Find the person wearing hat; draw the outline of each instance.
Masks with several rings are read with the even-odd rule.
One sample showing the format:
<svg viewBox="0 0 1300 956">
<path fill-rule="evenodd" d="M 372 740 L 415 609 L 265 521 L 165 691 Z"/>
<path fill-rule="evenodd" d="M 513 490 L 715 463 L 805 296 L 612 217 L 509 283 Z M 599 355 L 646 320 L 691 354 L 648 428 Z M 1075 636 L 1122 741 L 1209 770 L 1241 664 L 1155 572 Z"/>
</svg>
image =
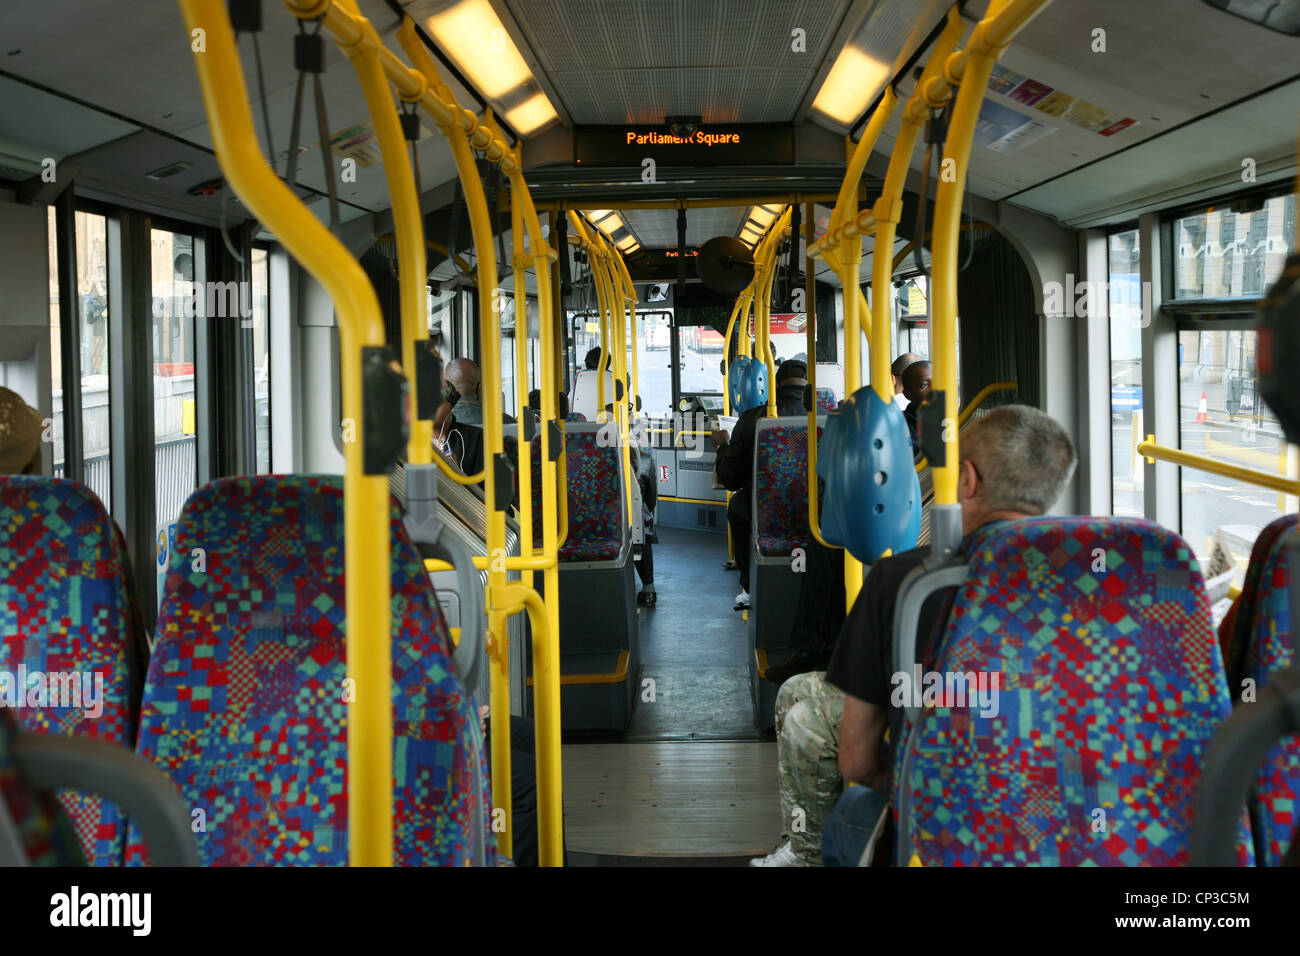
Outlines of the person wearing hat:
<svg viewBox="0 0 1300 956">
<path fill-rule="evenodd" d="M 43 416 L 35 409 L 27 405 L 21 397 L 8 388 L 0 387 L 0 474 L 39 474 L 41 470 L 41 439 L 44 423 Z"/>
<path fill-rule="evenodd" d="M 902 380 L 903 372 L 911 365 L 921 361 L 921 356 L 914 353 L 908 352 L 898 356 L 891 365 L 891 371 L 895 401 L 904 411 L 909 403 L 909 400 L 904 393 L 904 388 Z"/>
<path fill-rule="evenodd" d="M 716 448 L 716 471 L 719 481 L 729 490 L 733 491 L 728 507 L 728 521 L 731 529 L 734 554 L 742 589 L 733 605 L 737 610 L 749 607 L 749 580 L 752 483 L 755 459 L 756 425 L 758 419 L 766 415 L 767 405 L 763 404 L 742 412 L 731 435 L 720 429 L 714 430 L 711 435 Z M 781 416 L 807 415 L 804 397 L 807 369 L 804 362 L 791 359 L 781 363 L 776 372 L 776 398 L 777 414 Z"/>
</svg>

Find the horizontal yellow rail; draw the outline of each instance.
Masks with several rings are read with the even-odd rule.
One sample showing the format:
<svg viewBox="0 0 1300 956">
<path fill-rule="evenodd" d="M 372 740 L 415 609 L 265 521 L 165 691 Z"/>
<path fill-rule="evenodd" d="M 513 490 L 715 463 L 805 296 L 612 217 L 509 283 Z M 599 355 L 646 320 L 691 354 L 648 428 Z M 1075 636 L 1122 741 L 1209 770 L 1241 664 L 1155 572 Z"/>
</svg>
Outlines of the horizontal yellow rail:
<svg viewBox="0 0 1300 956">
<path fill-rule="evenodd" d="M 1146 440 L 1138 445 L 1137 452 L 1147 459 L 1148 463 L 1163 461 L 1183 467 L 1188 467 L 1290 495 L 1300 495 L 1300 479 L 1260 471 L 1157 444 L 1154 440 L 1154 435 L 1148 435 Z"/>
<path fill-rule="evenodd" d="M 620 683 L 627 678 L 628 666 L 630 658 L 630 652 L 621 650 L 617 659 L 615 671 L 608 673 L 596 673 L 561 675 L 560 682 L 564 686 Z M 528 686 L 533 686 L 533 679 L 530 675 L 526 680 Z"/>
</svg>

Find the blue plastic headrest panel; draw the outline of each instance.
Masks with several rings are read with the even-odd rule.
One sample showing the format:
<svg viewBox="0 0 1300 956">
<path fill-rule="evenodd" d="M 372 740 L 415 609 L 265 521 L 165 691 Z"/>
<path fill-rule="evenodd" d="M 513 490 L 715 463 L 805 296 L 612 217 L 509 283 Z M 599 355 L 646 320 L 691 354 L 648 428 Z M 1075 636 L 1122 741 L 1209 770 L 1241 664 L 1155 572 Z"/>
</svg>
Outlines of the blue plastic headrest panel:
<svg viewBox="0 0 1300 956">
<path fill-rule="evenodd" d="M 828 542 L 844 546 L 855 558 L 866 563 L 873 563 L 887 550 L 894 554 L 915 547 L 920 530 L 921 494 L 909 434 L 901 409 L 891 401 L 886 403 L 869 386 L 861 388 L 847 400 L 836 415 L 829 415 L 818 459 L 818 474 L 826 483 L 824 514 L 821 531 Z"/>
</svg>

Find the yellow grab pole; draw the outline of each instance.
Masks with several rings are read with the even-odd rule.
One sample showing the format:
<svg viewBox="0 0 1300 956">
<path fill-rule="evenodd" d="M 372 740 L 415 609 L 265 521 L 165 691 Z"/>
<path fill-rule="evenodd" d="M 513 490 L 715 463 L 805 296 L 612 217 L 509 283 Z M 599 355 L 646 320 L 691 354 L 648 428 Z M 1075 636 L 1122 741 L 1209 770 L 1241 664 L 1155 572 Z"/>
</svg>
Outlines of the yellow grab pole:
<svg viewBox="0 0 1300 956">
<path fill-rule="evenodd" d="M 932 468 L 936 506 L 956 505 L 959 445 L 957 428 L 945 425 L 956 422 L 958 414 L 956 351 L 957 289 L 957 252 L 962 213 L 962 198 L 965 188 L 974 133 L 990 74 L 998 56 L 1019 30 L 1051 0 L 993 0 L 984 19 L 976 26 L 966 52 L 966 61 L 959 77 L 947 76 L 950 85 L 960 79 L 946 140 L 944 162 L 951 161 L 953 176 L 940 179 L 936 195 L 932 244 L 933 260 L 931 297 L 932 355 L 934 363 L 934 389 L 944 394 L 943 414 L 946 464 Z"/>
<path fill-rule="evenodd" d="M 416 342 L 428 339 L 425 297 L 427 290 L 424 233 L 412 168 L 405 154 L 405 141 L 378 55 L 373 46 L 359 44 L 345 48 L 359 79 L 374 126 L 383 161 L 392 207 L 399 268 L 402 362 L 410 376 L 412 409 L 418 408 L 418 393 L 423 384 L 414 373 L 416 367 Z M 432 462 L 432 421 L 412 415 L 407 451 L 407 461 L 416 466 Z M 337 0 L 352 12 L 357 13 L 354 0 Z M 424 84 L 416 95 L 405 99 L 409 102 L 418 102 L 428 84 Z M 373 34 L 373 25 L 363 20 L 363 31 Z"/>
<path fill-rule="evenodd" d="M 636 339 L 636 313 L 635 306 L 637 301 L 634 285 L 621 253 L 611 247 L 611 258 L 618 271 L 618 275 L 621 280 L 624 298 L 630 314 L 631 335 L 630 350 L 632 385 L 631 407 L 635 409 L 635 401 L 639 394 L 639 370 L 638 349 Z"/>
<path fill-rule="evenodd" d="M 193 57 L 219 163 L 234 192 L 331 296 L 339 318 L 343 416 L 355 423 L 363 441 L 361 349 L 384 344 L 385 336 L 377 296 L 358 263 L 266 164 L 258 144 L 233 31 L 221 0 L 178 0 L 188 30 L 206 33 L 206 49 Z M 349 862 L 359 866 L 389 866 L 392 862 L 392 729 L 389 495 L 386 475 L 364 475 L 362 440 L 344 443 L 345 590 L 347 605 L 347 674 L 355 682 L 356 696 L 348 711 L 348 811 Z"/>
<path fill-rule="evenodd" d="M 806 347 L 808 358 L 809 383 L 812 391 L 812 401 L 807 410 L 808 488 L 808 502 L 809 528 L 816 541 L 824 547 L 835 547 L 827 542 L 821 534 L 818 510 L 819 506 L 817 477 L 816 472 L 818 443 L 817 439 L 816 346 L 816 322 L 814 260 L 810 254 L 815 236 L 815 204 L 810 202 L 806 204 L 805 225 L 806 335 Z"/>
<path fill-rule="evenodd" d="M 521 216 L 528 238 L 538 288 L 541 409 L 541 443 L 543 584 L 549 599 L 542 603 L 543 626 L 534 628 L 532 639 L 536 725 L 535 746 L 538 801 L 539 863 L 544 866 L 561 866 L 563 861 L 563 807 L 559 655 L 558 548 L 557 507 L 561 489 L 557 483 L 557 465 L 550 455 L 550 422 L 557 419 L 557 365 L 551 356 L 558 351 L 550 290 L 549 262 L 553 254 L 541 233 L 540 223 L 519 163 L 510 173 L 512 207 L 521 206 Z"/>
<path fill-rule="evenodd" d="M 519 494 L 518 522 L 520 530 L 520 554 L 527 557 L 533 555 L 534 541 L 532 498 L 531 442 L 524 439 L 523 426 L 527 412 L 528 364 L 526 258 L 524 251 L 524 213 L 522 199 L 515 199 L 510 203 L 513 253 L 513 271 L 515 295 L 515 366 L 517 421 L 516 443 L 517 447 L 517 475 Z M 532 571 L 525 571 L 521 578 L 528 587 L 533 587 Z M 516 188 L 512 177 L 512 190 Z M 544 420 L 540 427 L 546 428 Z"/>
<path fill-rule="evenodd" d="M 894 244 L 897 225 L 901 217 L 903 194 L 912 156 L 929 109 L 924 108 L 921 94 L 933 76 L 940 76 L 948 57 L 955 49 L 964 31 L 964 23 L 954 7 L 949 10 L 947 22 L 916 85 L 916 90 L 903 112 L 901 127 L 893 148 L 881 194 L 873 209 L 876 225 L 872 266 L 871 355 L 871 383 L 878 396 L 888 404 L 894 401 L 890 365 L 889 343 L 892 324 L 890 310 Z"/>
<path fill-rule="evenodd" d="M 448 124 L 438 123 L 452 149 L 469 214 L 477 262 L 480 335 L 482 352 L 480 400 L 482 404 L 484 443 L 483 478 L 486 504 L 486 545 L 489 558 L 505 557 L 505 514 L 495 508 L 495 459 L 503 449 L 500 383 L 499 336 L 493 304 L 498 281 L 490 219 L 483 187 L 466 129 L 474 117 L 456 105 L 453 94 L 440 77 L 427 51 L 419 42 L 409 17 L 399 29 L 399 38 L 407 54 L 437 95 L 424 97 L 423 103 L 435 98 L 447 108 Z M 510 710 L 508 676 L 508 633 L 506 617 L 492 608 L 491 592 L 506 585 L 506 573 L 499 560 L 489 563 L 485 606 L 488 617 L 488 647 L 490 667 L 491 763 L 494 809 L 504 809 L 505 827 L 498 835 L 498 849 L 506 856 L 513 854 L 510 749 Z M 509 154 L 501 163 L 508 171 L 515 163 Z"/>
</svg>

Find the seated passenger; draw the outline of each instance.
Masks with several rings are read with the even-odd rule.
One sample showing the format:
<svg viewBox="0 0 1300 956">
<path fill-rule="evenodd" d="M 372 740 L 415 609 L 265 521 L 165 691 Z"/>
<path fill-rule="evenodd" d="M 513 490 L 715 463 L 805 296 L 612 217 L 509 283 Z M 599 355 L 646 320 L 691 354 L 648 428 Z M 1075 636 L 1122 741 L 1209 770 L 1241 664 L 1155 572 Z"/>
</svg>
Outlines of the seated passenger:
<svg viewBox="0 0 1300 956">
<path fill-rule="evenodd" d="M 740 415 L 731 435 L 719 428 L 710 433 L 716 448 L 716 473 L 720 482 L 733 493 L 728 504 L 728 521 L 731 529 L 733 550 L 742 590 L 735 599 L 735 609 L 747 608 L 749 604 L 750 536 L 757 419 L 766 417 L 767 405 L 763 404 L 747 410 Z M 807 415 L 804 399 L 807 370 L 804 362 L 791 359 L 781 363 L 775 375 L 777 415 L 782 416 Z"/>
<path fill-rule="evenodd" d="M 566 420 L 569 414 L 569 410 L 567 396 L 561 391 L 557 396 L 557 414 L 560 420 Z M 528 400 L 528 406 L 540 419 L 541 411 L 540 389 L 534 389 L 529 393 Z"/>
<path fill-rule="evenodd" d="M 36 475 L 41 473 L 41 437 L 45 421 L 39 411 L 27 405 L 19 395 L 8 388 L 0 387 L 0 474 L 25 474 Z"/>
<path fill-rule="evenodd" d="M 895 402 L 904 411 L 910 402 L 903 393 L 902 374 L 908 367 L 917 362 L 923 361 L 921 357 L 914 353 L 908 352 L 898 356 L 891 365 L 891 373 Z"/>
<path fill-rule="evenodd" d="M 903 393 L 908 403 L 904 409 L 904 418 L 907 423 L 912 442 L 914 456 L 920 454 L 920 435 L 919 414 L 923 403 L 930 393 L 932 365 L 926 361 L 919 361 L 911 364 L 903 372 L 901 378 Z"/>
<path fill-rule="evenodd" d="M 445 413 L 441 407 L 435 415 L 435 435 L 440 436 L 443 450 L 467 476 L 477 474 L 483 469 L 482 407 L 479 366 L 468 358 L 457 358 L 448 363 L 444 370 L 444 405 L 449 410 Z M 503 423 L 513 423 L 515 419 L 503 410 L 502 417 Z"/>
<path fill-rule="evenodd" d="M 776 703 L 781 811 L 787 837 L 773 854 L 750 861 L 753 866 L 817 866 L 823 857 L 823 830 L 847 779 L 888 798 L 891 781 L 891 755 L 884 739 L 887 728 L 893 741 L 900 739 L 903 713 L 890 707 L 893 642 L 892 625 L 897 591 L 905 576 L 929 556 L 928 545 L 879 560 L 871 569 L 838 638 L 826 673 L 808 672 L 790 679 L 780 689 Z M 958 485 L 965 549 L 973 531 L 987 524 L 1043 514 L 1057 500 L 1077 463 L 1073 443 L 1062 427 L 1042 411 L 1022 405 L 1008 405 L 969 425 L 961 440 Z M 932 636 L 954 589 L 933 594 L 921 611 L 918 635 Z M 862 792 L 840 809 L 877 815 L 887 801 Z M 826 846 L 827 859 L 856 861 L 866 846 Z M 868 833 L 876 818 L 853 821 Z"/>
</svg>

